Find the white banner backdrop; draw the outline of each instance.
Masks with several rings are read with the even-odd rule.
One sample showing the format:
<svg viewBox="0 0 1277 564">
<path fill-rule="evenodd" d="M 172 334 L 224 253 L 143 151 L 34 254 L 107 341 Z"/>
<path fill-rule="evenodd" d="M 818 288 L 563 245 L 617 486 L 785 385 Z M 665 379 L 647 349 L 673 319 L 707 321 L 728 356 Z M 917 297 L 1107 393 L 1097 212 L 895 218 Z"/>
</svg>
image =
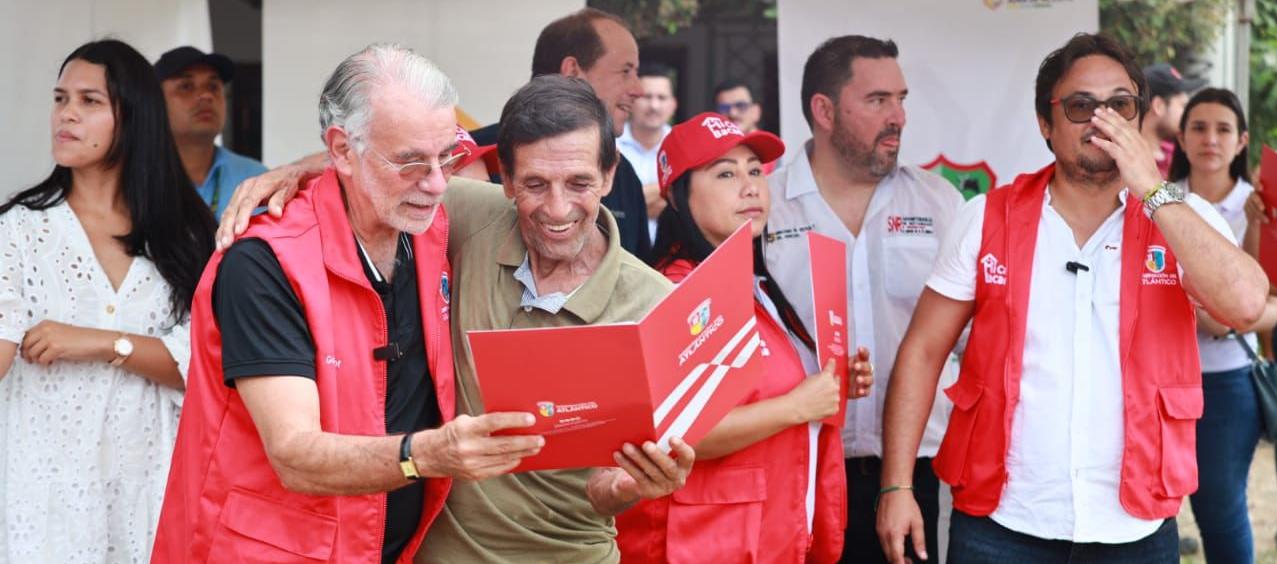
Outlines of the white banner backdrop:
<svg viewBox="0 0 1277 564">
<path fill-rule="evenodd" d="M 853 33 L 894 40 L 900 49 L 899 59 L 910 91 L 906 102 L 907 120 L 902 139 L 901 158 L 902 164 L 927 164 L 943 153 L 953 163 L 972 164 L 986 160 L 1002 185 L 1020 173 L 1035 170 L 1053 159 L 1039 132 L 1033 105 L 1034 82 L 1039 64 L 1048 53 L 1064 44 L 1073 34 L 1098 30 L 1098 0 L 901 0 L 877 1 L 817 0 L 778 0 L 779 68 L 782 136 L 789 149 L 786 160 L 811 136 L 802 114 L 801 89 L 803 66 L 810 53 L 827 38 Z"/>
</svg>

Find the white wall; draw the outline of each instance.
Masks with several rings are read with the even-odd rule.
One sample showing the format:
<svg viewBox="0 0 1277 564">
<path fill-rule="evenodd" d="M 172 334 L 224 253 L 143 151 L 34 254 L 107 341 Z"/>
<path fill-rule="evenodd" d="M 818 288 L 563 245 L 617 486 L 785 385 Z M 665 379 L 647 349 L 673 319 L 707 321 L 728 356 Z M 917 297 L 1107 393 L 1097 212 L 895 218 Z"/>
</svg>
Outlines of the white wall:
<svg viewBox="0 0 1277 564">
<path fill-rule="evenodd" d="M 0 121 L 5 135 L 0 135 L 0 199 L 42 180 L 51 169 L 49 117 L 53 89 L 61 63 L 72 50 L 89 40 L 112 37 L 128 42 L 152 62 L 168 49 L 185 44 L 208 50 L 211 45 L 207 5 L 204 0 L 54 0 L 48 1 L 0 0 L 0 67 L 5 73 L 0 85 Z"/>
<path fill-rule="evenodd" d="M 778 21 L 782 135 L 792 154 L 811 134 L 802 115 L 800 92 L 803 66 L 810 53 L 823 41 L 836 35 L 857 34 L 893 39 L 900 48 L 900 60 L 910 91 L 906 104 L 908 119 L 902 139 L 901 163 L 925 164 L 941 153 L 960 164 L 987 160 L 1003 184 L 1016 174 L 1036 169 L 1052 159 L 1038 131 L 1033 104 L 1033 85 L 1038 65 L 1050 51 L 1063 45 L 1074 33 L 1099 29 L 1097 0 L 893 0 L 889 2 L 852 2 L 845 0 L 779 0 Z"/>
<path fill-rule="evenodd" d="M 414 0 L 380 0 L 376 2 L 354 2 L 331 0 L 270 0 L 263 5 L 263 160 L 271 167 L 321 149 L 316 102 L 325 80 L 341 60 L 372 42 L 398 42 L 413 48 L 439 65 L 451 78 L 461 95 L 461 108 L 485 125 L 496 120 L 506 99 L 530 77 L 531 59 L 536 37 L 545 24 L 584 6 L 584 0 L 490 0 L 470 1 Z"/>
</svg>

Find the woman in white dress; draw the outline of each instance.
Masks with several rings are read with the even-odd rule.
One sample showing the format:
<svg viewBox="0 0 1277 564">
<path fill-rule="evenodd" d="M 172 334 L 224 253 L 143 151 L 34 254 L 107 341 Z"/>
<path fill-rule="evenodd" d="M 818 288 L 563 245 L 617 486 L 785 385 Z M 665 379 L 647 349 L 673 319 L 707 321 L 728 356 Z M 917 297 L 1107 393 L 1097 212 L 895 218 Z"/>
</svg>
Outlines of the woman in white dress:
<svg viewBox="0 0 1277 564">
<path fill-rule="evenodd" d="M 169 129 L 162 90 L 148 62 L 130 46 L 116 40 L 86 43 L 64 60 L 54 92 L 50 122 L 55 169 L 47 179 L 0 205 L 0 562 L 143 562 L 148 560 L 175 437 L 189 351 L 187 320 L 191 298 L 213 245 L 214 220 L 184 173 Z"/>
</svg>

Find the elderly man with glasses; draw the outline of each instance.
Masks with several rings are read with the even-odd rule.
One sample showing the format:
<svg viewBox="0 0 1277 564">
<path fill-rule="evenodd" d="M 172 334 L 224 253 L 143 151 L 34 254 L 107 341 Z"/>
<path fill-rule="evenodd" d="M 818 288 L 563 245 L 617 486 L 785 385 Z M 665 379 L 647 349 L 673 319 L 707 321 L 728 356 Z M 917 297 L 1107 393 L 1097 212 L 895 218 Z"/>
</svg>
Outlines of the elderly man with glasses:
<svg viewBox="0 0 1277 564">
<path fill-rule="evenodd" d="M 429 525 L 441 511 L 454 478 L 477 481 L 506 472 L 543 445 L 538 436 L 490 436 L 496 430 L 531 425 L 534 416 L 525 412 L 457 416 L 450 325 L 450 267 L 445 253 L 449 220 L 442 204 L 448 177 L 463 153 L 454 152 L 457 95 L 447 77 L 425 58 L 397 46 L 374 45 L 340 63 L 325 87 L 319 105 L 329 164 L 280 218 L 259 215 L 244 238 L 212 259 L 196 292 L 192 313 L 193 351 L 183 415 L 154 550 L 156 562 L 410 562 Z"/>
</svg>

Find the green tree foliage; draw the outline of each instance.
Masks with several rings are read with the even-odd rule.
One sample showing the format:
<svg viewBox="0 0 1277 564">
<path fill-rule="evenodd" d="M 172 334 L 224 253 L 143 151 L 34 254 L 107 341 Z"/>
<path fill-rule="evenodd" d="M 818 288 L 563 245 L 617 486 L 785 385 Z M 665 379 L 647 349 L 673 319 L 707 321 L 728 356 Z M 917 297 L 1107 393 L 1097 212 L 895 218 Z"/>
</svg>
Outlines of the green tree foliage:
<svg viewBox="0 0 1277 564">
<path fill-rule="evenodd" d="M 1250 62 L 1249 122 L 1251 137 L 1250 155 L 1253 162 L 1258 162 L 1261 145 L 1277 146 L 1277 0 L 1256 0 L 1256 13 L 1252 24 Z"/>
<path fill-rule="evenodd" d="M 1139 63 L 1145 65 L 1161 62 L 1169 62 L 1181 69 L 1194 69 L 1199 58 L 1219 37 L 1234 0 L 1099 0 L 1101 30 L 1117 38 L 1134 52 Z"/>
</svg>

